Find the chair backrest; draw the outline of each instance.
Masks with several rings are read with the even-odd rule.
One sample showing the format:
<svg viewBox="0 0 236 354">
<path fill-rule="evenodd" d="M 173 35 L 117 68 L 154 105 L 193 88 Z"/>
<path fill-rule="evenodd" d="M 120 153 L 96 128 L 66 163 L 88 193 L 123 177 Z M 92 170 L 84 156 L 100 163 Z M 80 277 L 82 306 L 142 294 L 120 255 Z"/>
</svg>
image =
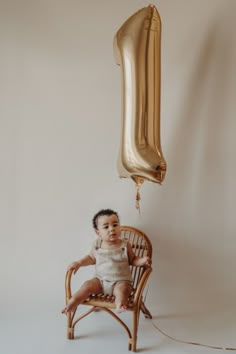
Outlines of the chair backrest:
<svg viewBox="0 0 236 354">
<path fill-rule="evenodd" d="M 152 259 L 152 245 L 149 239 L 146 234 L 139 230 L 133 227 L 127 226 L 122 226 L 120 227 L 121 231 L 121 238 L 127 240 L 131 245 L 134 252 L 136 256 L 142 257 L 144 256 L 148 256 Z M 142 275 L 144 271 L 144 267 L 142 267 L 130 266 L 131 272 L 133 279 L 134 284 L 133 282 L 134 289 L 136 288 Z"/>
</svg>

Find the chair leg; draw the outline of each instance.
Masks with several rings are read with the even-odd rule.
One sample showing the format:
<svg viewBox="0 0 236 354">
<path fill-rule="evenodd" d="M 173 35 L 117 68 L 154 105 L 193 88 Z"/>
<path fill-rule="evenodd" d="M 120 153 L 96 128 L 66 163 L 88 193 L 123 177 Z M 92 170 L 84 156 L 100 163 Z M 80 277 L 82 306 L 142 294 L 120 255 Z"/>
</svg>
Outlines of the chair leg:
<svg viewBox="0 0 236 354">
<path fill-rule="evenodd" d="M 128 343 L 128 350 L 131 351 L 132 349 L 132 338 L 129 338 Z"/>
<path fill-rule="evenodd" d="M 147 318 L 152 319 L 152 315 L 151 314 L 143 302 L 142 301 L 141 308 L 141 309 L 146 319 Z"/>
<path fill-rule="evenodd" d="M 67 339 L 74 339 L 74 328 L 67 328 Z"/>
<path fill-rule="evenodd" d="M 133 311 L 133 322 L 132 333 L 131 346 L 131 350 L 134 352 L 136 352 L 137 340 L 137 333 L 138 329 L 139 315 L 140 309 L 135 309 L 137 310 Z"/>
<path fill-rule="evenodd" d="M 72 315 L 70 311 L 68 314 L 67 312 L 67 339 L 74 339 L 74 328 L 72 326 Z"/>
</svg>

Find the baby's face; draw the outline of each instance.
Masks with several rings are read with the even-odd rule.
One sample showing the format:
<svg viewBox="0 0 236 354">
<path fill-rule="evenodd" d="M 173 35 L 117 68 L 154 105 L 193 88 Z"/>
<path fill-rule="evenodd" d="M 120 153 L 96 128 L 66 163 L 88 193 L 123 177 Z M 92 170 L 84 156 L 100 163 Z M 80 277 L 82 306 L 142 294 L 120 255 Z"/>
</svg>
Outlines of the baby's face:
<svg viewBox="0 0 236 354">
<path fill-rule="evenodd" d="M 115 214 L 109 215 L 111 216 L 106 215 L 100 216 L 97 222 L 98 231 L 97 229 L 96 232 L 97 233 L 99 237 L 101 237 L 103 241 L 106 241 L 110 243 L 116 242 L 120 237 L 120 227 L 118 218 Z"/>
</svg>

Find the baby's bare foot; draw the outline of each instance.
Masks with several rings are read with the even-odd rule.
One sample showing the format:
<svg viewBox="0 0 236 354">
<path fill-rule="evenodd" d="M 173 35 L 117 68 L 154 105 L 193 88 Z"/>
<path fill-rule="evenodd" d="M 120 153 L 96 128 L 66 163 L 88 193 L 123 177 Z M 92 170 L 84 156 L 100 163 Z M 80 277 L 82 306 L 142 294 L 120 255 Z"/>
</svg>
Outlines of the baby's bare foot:
<svg viewBox="0 0 236 354">
<path fill-rule="evenodd" d="M 126 311 L 128 307 L 127 306 L 122 304 L 118 304 L 116 307 L 116 311 L 119 313 L 125 312 Z"/>
<path fill-rule="evenodd" d="M 67 314 L 69 312 L 74 312 L 77 307 L 77 306 L 74 301 L 70 301 L 72 302 L 69 302 L 67 306 L 60 312 L 63 314 Z"/>
<path fill-rule="evenodd" d="M 67 314 L 67 307 L 66 307 L 60 312 L 63 314 Z"/>
</svg>

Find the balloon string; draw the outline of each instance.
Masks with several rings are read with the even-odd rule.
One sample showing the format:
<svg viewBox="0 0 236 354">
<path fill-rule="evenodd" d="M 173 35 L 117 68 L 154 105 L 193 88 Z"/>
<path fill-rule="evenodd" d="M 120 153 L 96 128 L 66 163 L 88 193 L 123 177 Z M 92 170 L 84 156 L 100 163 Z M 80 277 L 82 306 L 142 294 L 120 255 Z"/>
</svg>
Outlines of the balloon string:
<svg viewBox="0 0 236 354">
<path fill-rule="evenodd" d="M 136 208 L 139 212 L 140 215 L 140 201 L 141 199 L 139 189 L 140 189 L 140 185 L 138 184 L 136 184 Z"/>
</svg>

